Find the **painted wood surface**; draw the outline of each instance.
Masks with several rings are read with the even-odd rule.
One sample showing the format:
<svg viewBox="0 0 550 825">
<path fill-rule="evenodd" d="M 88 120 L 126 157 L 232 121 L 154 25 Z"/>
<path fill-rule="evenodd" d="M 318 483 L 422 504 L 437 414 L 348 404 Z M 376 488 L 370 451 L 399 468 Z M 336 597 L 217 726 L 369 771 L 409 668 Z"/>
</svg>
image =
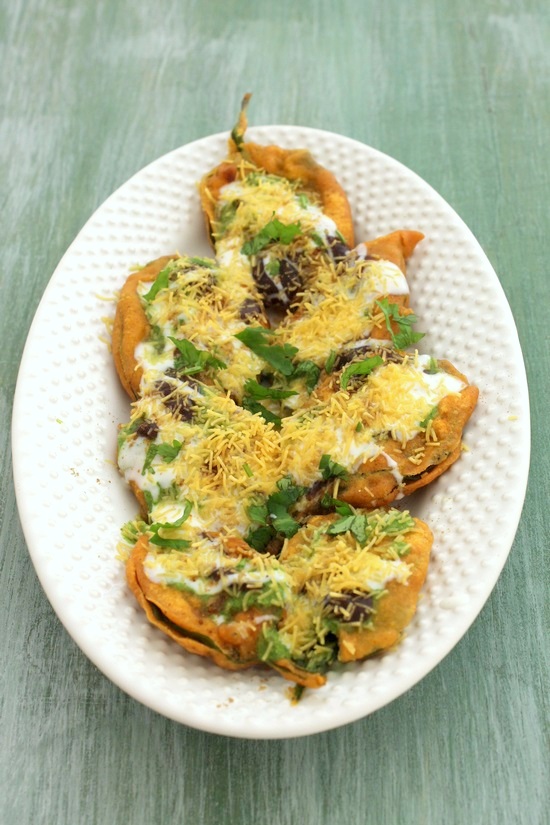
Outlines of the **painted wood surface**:
<svg viewBox="0 0 550 825">
<path fill-rule="evenodd" d="M 0 824 L 169 823 L 268 825 L 384 823 L 542 825 L 550 821 L 548 491 L 549 289 L 548 285 L 550 77 L 550 12 L 544 0 L 308 1 L 200 0 L 4 0 L 0 5 L 0 170 L 2 262 L 0 273 L 0 464 L 0 628 Z M 198 732 L 164 719 L 125 696 L 89 663 L 61 626 L 42 591 L 29 558 L 17 514 L 11 472 L 9 421 L 19 361 L 34 312 L 60 257 L 90 215 L 116 187 L 151 160 L 184 143 L 228 128 L 243 91 L 254 91 L 254 123 L 296 123 L 335 131 L 369 144 L 399 159 L 431 183 L 472 228 L 500 277 L 518 326 L 530 382 L 533 429 L 532 469 L 525 508 L 511 556 L 488 603 L 466 636 L 440 666 L 407 694 L 370 717 L 339 730 L 298 740 L 263 742 L 233 740 Z"/>
</svg>

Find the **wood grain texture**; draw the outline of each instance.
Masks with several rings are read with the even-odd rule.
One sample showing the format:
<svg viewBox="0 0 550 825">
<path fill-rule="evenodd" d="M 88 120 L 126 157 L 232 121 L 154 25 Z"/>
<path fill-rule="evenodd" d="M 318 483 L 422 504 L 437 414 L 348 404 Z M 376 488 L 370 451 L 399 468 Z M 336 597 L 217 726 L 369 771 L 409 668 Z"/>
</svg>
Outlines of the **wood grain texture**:
<svg viewBox="0 0 550 825">
<path fill-rule="evenodd" d="M 550 16 L 544 0 L 422 0 L 407 4 L 392 0 L 304 1 L 171 0 L 161 3 L 126 0 L 13 0 L 0 5 L 0 234 L 3 244 L 0 278 L 0 464 L 0 613 L 2 669 L 0 673 L 0 824 L 181 823 L 256 825 L 454 824 L 545 825 L 550 817 L 549 702 L 550 661 L 547 541 L 549 364 L 547 244 L 549 234 Z M 294 123 L 340 132 L 396 157 L 431 183 L 473 229 L 499 275 L 517 322 L 530 382 L 533 428 L 532 469 L 526 504 L 512 553 L 490 600 L 466 636 L 438 668 L 404 696 L 365 720 L 325 734 L 281 742 L 239 741 L 208 735 L 171 723 L 120 693 L 77 649 L 51 610 L 33 571 L 17 515 L 12 481 L 8 423 L 20 357 L 35 309 L 60 257 L 96 207 L 135 171 L 172 148 L 231 126 L 242 91 L 254 91 L 254 123 Z"/>
</svg>

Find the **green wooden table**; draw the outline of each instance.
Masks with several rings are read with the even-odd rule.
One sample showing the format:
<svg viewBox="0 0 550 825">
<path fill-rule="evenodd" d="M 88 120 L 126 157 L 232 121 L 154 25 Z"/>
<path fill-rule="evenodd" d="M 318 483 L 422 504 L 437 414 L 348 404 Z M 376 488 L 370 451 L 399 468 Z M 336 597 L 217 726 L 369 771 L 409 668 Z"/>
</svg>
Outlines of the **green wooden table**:
<svg viewBox="0 0 550 825">
<path fill-rule="evenodd" d="M 253 825 L 385 823 L 539 825 L 550 821 L 548 544 L 544 521 L 548 498 L 548 290 L 550 74 L 550 8 L 541 0 L 416 0 L 279 1 L 186 0 L 151 3 L 139 0 L 15 0 L 0 6 L 0 154 L 2 265 L 0 280 L 1 386 L 0 576 L 1 584 L 0 824 L 31 823 L 249 823 Z M 173 723 L 126 697 L 85 658 L 58 621 L 36 578 L 18 519 L 12 482 L 9 424 L 19 361 L 34 312 L 60 257 L 91 214 L 113 190 L 144 165 L 181 144 L 227 129 L 245 90 L 254 91 L 254 122 L 299 124 L 339 132 L 394 156 L 429 181 L 471 227 L 500 277 L 517 322 L 530 384 L 533 428 L 532 468 L 525 508 L 510 558 L 485 608 L 461 642 L 433 672 L 401 698 L 366 719 L 330 732 L 288 741 L 247 741 L 207 734 Z"/>
</svg>

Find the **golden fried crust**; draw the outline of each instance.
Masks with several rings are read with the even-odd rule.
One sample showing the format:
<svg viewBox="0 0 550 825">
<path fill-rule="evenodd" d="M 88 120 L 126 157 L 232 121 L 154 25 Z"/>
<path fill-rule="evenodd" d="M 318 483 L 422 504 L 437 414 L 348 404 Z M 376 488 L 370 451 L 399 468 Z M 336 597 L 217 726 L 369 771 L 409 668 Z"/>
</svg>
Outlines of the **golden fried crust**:
<svg viewBox="0 0 550 825">
<path fill-rule="evenodd" d="M 262 623 L 255 620 L 262 614 L 258 607 L 235 614 L 232 621 L 219 625 L 201 609 L 201 601 L 190 594 L 151 581 L 146 575 L 143 564 L 148 551 L 147 536 L 142 536 L 135 545 L 126 565 L 126 574 L 128 585 L 151 623 L 189 652 L 211 659 L 217 666 L 230 670 L 239 670 L 262 664 L 257 655 L 257 646 Z M 326 676 L 307 672 L 288 659 L 269 664 L 286 679 L 304 687 L 317 688 L 326 683 Z"/>
<path fill-rule="evenodd" d="M 401 269 L 404 274 L 406 273 L 406 261 L 412 254 L 419 242 L 424 239 L 424 235 L 420 232 L 412 230 L 398 230 L 384 236 L 380 236 L 373 240 L 365 242 L 368 255 L 392 262 Z"/>
<path fill-rule="evenodd" d="M 142 372 L 134 356 L 137 345 L 147 338 L 151 329 L 137 293 L 138 283 L 154 281 L 160 272 L 175 255 L 161 257 L 151 262 L 145 267 L 129 276 L 121 291 L 116 310 L 112 336 L 112 350 L 115 367 L 123 388 L 132 400 L 138 398 Z"/>
<path fill-rule="evenodd" d="M 339 661 L 346 662 L 361 660 L 375 653 L 392 647 L 400 641 L 403 631 L 413 618 L 416 610 L 419 594 L 426 577 L 431 549 L 433 542 L 433 535 L 430 529 L 424 522 L 414 519 L 415 527 L 405 535 L 411 549 L 404 559 L 411 568 L 411 574 L 406 584 L 401 584 L 396 581 L 389 581 L 385 588 L 388 593 L 379 600 L 371 627 L 354 630 L 341 626 L 338 633 L 339 649 Z"/>
<path fill-rule="evenodd" d="M 399 267 L 405 276 L 407 272 L 407 262 L 417 245 L 425 237 L 422 233 L 412 230 L 399 230 L 366 242 L 367 255 L 389 261 Z M 389 302 L 399 306 L 401 317 L 413 313 L 409 308 L 409 295 L 391 295 L 387 296 Z M 386 340 L 388 336 L 388 329 L 384 323 L 373 327 L 370 337 L 376 340 Z M 399 329 L 396 321 L 391 321 L 392 332 L 398 333 Z"/>
<path fill-rule="evenodd" d="M 269 664 L 274 669 L 284 678 L 304 687 L 312 688 L 316 689 L 326 684 L 327 678 L 325 675 L 317 673 L 310 673 L 300 668 L 290 660 L 286 659 Z"/>
<path fill-rule="evenodd" d="M 372 508 L 386 506 L 395 500 L 400 493 L 408 495 L 432 482 L 451 466 L 460 457 L 462 433 L 477 403 L 479 393 L 478 388 L 468 384 L 460 393 L 444 397 L 438 404 L 438 412 L 432 423 L 433 440 L 427 441 L 424 432 L 419 433 L 403 445 L 389 437 L 383 444 L 384 455 L 396 462 L 396 469 L 404 481 L 399 485 L 383 454 L 361 465 L 356 473 L 339 488 L 339 498 L 356 507 Z M 439 366 L 452 375 L 459 378 L 467 384 L 467 379 L 447 361 L 438 361 Z M 410 461 L 409 457 L 416 458 L 422 454 L 422 461 Z"/>
<path fill-rule="evenodd" d="M 407 275 L 407 261 L 417 245 L 425 237 L 422 233 L 411 230 L 399 230 L 380 237 L 366 243 L 367 254 L 391 262 L 400 268 L 403 274 Z M 409 303 L 409 294 L 401 295 L 391 295 L 387 296 L 390 303 L 397 304 L 400 308 L 400 315 L 404 316 L 413 312 L 408 309 Z M 373 339 L 383 340 L 387 338 L 388 332 L 385 324 L 374 327 L 370 334 Z M 391 325 L 394 333 L 398 332 L 398 323 L 392 320 Z"/>
<path fill-rule="evenodd" d="M 387 592 L 377 603 L 377 608 L 371 624 L 367 627 L 352 626 L 341 623 L 338 630 L 339 660 L 343 662 L 349 662 L 362 659 L 376 652 L 393 646 L 399 642 L 403 631 L 414 615 L 420 591 L 425 581 L 433 539 L 433 535 L 427 524 L 415 518 L 413 528 L 405 534 L 405 539 L 411 548 L 403 560 L 410 566 L 411 573 L 406 584 L 391 581 L 384 587 Z M 299 534 L 288 541 L 281 555 L 281 561 L 287 561 L 301 551 Z M 321 526 L 334 521 L 337 516 L 331 514 L 314 516 L 309 519 L 309 525 Z"/>
<path fill-rule="evenodd" d="M 321 208 L 325 215 L 332 219 L 350 247 L 354 246 L 354 234 L 352 214 L 346 194 L 332 173 L 316 162 L 307 150 L 289 150 L 274 146 L 264 146 L 253 143 L 244 143 L 241 148 L 241 152 L 236 152 L 206 175 L 199 184 L 200 200 L 207 224 L 208 233 L 211 237 L 216 206 L 221 188 L 239 177 L 241 165 L 245 160 L 267 173 L 293 181 L 299 181 L 305 193 L 313 194 L 320 199 Z"/>
<path fill-rule="evenodd" d="M 258 637 L 261 631 L 261 624 L 254 621 L 258 612 L 255 608 L 235 615 L 232 621 L 220 626 L 207 614 L 203 611 L 200 599 L 190 594 L 151 581 L 145 573 L 143 564 L 148 551 L 148 541 L 146 536 L 142 536 L 135 545 L 126 566 L 126 573 L 129 586 L 150 622 L 188 651 L 211 659 L 216 665 L 229 670 L 238 670 L 258 664 L 256 649 Z"/>
</svg>

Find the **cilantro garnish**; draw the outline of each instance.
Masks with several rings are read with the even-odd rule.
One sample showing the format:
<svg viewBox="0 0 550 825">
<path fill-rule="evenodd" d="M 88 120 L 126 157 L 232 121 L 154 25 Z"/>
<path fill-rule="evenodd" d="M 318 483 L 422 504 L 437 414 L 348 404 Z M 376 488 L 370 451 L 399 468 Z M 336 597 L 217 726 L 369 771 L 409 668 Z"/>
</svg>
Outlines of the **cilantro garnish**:
<svg viewBox="0 0 550 825">
<path fill-rule="evenodd" d="M 332 373 L 337 355 L 337 350 L 331 350 L 325 364 L 325 370 L 327 374 Z"/>
<path fill-rule="evenodd" d="M 296 355 L 298 349 L 288 344 L 278 345 L 268 343 L 269 339 L 274 337 L 275 333 L 271 330 L 261 327 L 247 327 L 235 336 L 257 355 L 267 362 L 275 369 L 288 377 L 292 374 L 295 368 L 292 362 L 292 358 Z"/>
<path fill-rule="evenodd" d="M 143 297 L 146 301 L 150 302 L 154 300 L 159 291 L 168 287 L 169 283 L 169 277 L 173 267 L 169 265 L 162 270 L 157 276 L 151 288 Z"/>
<path fill-rule="evenodd" d="M 280 272 L 280 262 L 278 259 L 274 259 L 264 264 L 264 268 L 268 275 L 273 276 L 277 276 Z"/>
<path fill-rule="evenodd" d="M 308 394 L 311 394 L 313 390 L 316 386 L 319 380 L 320 374 L 320 369 L 313 361 L 306 359 L 296 364 L 292 373 L 289 377 L 289 380 L 293 380 L 303 378 Z"/>
<path fill-rule="evenodd" d="M 341 517 L 330 525 L 327 531 L 327 535 L 338 535 L 349 531 L 363 547 L 366 544 L 372 531 L 368 518 L 365 514 L 358 514 L 356 510 L 352 506 L 347 503 L 334 498 L 327 494 L 321 500 L 321 506 L 327 509 L 333 509 Z"/>
<path fill-rule="evenodd" d="M 250 396 L 244 395 L 242 401 L 242 407 L 251 413 L 261 415 L 267 423 L 273 423 L 278 428 L 282 425 L 281 417 L 271 411 L 262 404 Z"/>
<path fill-rule="evenodd" d="M 434 406 L 428 414 L 419 424 L 421 429 L 427 429 L 429 422 L 433 420 L 437 416 L 438 412 L 438 406 Z"/>
<path fill-rule="evenodd" d="M 279 534 L 287 538 L 293 537 L 301 525 L 289 514 L 289 509 L 305 493 L 305 488 L 295 484 L 291 477 L 287 476 L 277 482 L 277 491 L 272 494 L 262 503 L 252 504 L 247 511 L 250 521 L 260 526 L 250 530 L 245 540 L 253 547 L 261 552 L 265 550 L 272 538 Z"/>
<path fill-rule="evenodd" d="M 134 545 L 142 533 L 147 529 L 147 525 L 140 519 L 135 519 L 124 524 L 120 530 L 122 538 L 128 545 Z"/>
<path fill-rule="evenodd" d="M 417 333 L 412 331 L 412 325 L 418 321 L 417 316 L 411 313 L 403 316 L 399 314 L 399 305 L 390 302 L 385 298 L 376 302 L 383 312 L 387 329 L 396 348 L 400 349 L 404 349 L 416 343 L 424 337 L 424 333 Z M 397 324 L 399 332 L 394 334 L 392 327 L 392 322 Z"/>
<path fill-rule="evenodd" d="M 394 511 L 385 514 L 386 516 L 384 522 L 381 526 L 381 532 L 387 535 L 394 535 L 414 528 L 414 520 L 408 511 Z"/>
<path fill-rule="evenodd" d="M 282 345 L 268 343 L 270 339 L 274 339 L 276 332 L 262 327 L 247 327 L 235 336 L 258 356 L 269 363 L 271 367 L 291 380 L 304 378 L 307 392 L 311 393 L 319 380 L 320 370 L 311 360 L 306 359 L 295 364 L 292 360 L 298 352 L 298 348 L 286 343 Z M 284 398 L 297 393 L 289 390 L 287 395 L 265 395 L 254 394 L 254 398 Z M 281 389 L 282 393 L 287 391 Z"/>
<path fill-rule="evenodd" d="M 291 477 L 287 476 L 277 482 L 278 491 L 269 496 L 266 502 L 269 516 L 276 531 L 289 538 L 295 534 L 299 528 L 299 523 L 290 516 L 288 512 L 289 507 L 297 501 L 305 492 L 305 488 L 294 483 Z"/>
<path fill-rule="evenodd" d="M 275 533 L 271 526 L 263 525 L 260 527 L 250 530 L 245 539 L 248 544 L 256 550 L 261 553 L 265 551 L 271 540 L 274 537 Z"/>
<path fill-rule="evenodd" d="M 346 390 L 351 378 L 356 375 L 368 375 L 374 369 L 384 363 L 382 356 L 374 356 L 349 365 L 343 372 L 340 379 L 341 389 Z"/>
<path fill-rule="evenodd" d="M 224 237 L 237 212 L 238 205 L 238 201 L 233 201 L 225 204 L 221 209 L 216 221 L 216 237 Z"/>
<path fill-rule="evenodd" d="M 321 506 L 327 510 L 334 510 L 340 517 L 330 524 L 326 532 L 330 535 L 339 535 L 350 531 L 362 547 L 369 542 L 375 531 L 382 535 L 397 536 L 414 527 L 414 520 L 407 511 L 394 511 L 377 516 L 372 514 L 358 513 L 356 509 L 347 503 L 325 494 L 320 501 Z M 401 554 L 410 550 L 409 544 L 397 537 L 393 542 L 392 547 Z"/>
<path fill-rule="evenodd" d="M 298 201 L 301 208 L 306 209 L 310 206 L 310 202 L 307 196 L 303 193 L 300 193 L 296 196 Z"/>
<path fill-rule="evenodd" d="M 278 400 L 287 398 L 296 395 L 296 391 L 263 386 L 253 379 L 247 379 L 244 386 L 244 393 L 242 401 L 242 406 L 250 412 L 254 414 L 260 414 L 268 423 L 272 423 L 277 427 L 281 427 L 281 418 L 263 405 L 258 399 L 264 400 L 267 399 Z"/>
<path fill-rule="evenodd" d="M 155 351 L 159 354 L 163 352 L 165 344 L 165 338 L 164 333 L 161 327 L 157 325 L 152 325 L 150 333 L 148 338 L 148 342 L 152 345 Z"/>
<path fill-rule="evenodd" d="M 273 661 L 275 662 L 284 659 L 288 659 L 290 655 L 289 649 L 282 641 L 276 628 L 271 626 L 264 622 L 262 625 L 262 630 L 257 647 L 259 659 L 265 662 Z"/>
<path fill-rule="evenodd" d="M 242 246 L 241 251 L 243 255 L 251 256 L 256 254 L 272 242 L 278 242 L 286 245 L 290 244 L 301 231 L 301 227 L 300 222 L 292 224 L 284 224 L 276 218 L 272 218 L 252 239 L 248 241 Z"/>
<path fill-rule="evenodd" d="M 322 473 L 322 478 L 325 480 L 335 477 L 345 477 L 348 473 L 347 469 L 342 465 L 332 460 L 329 454 L 324 454 L 320 460 L 319 467 Z"/>
<path fill-rule="evenodd" d="M 245 394 L 256 399 L 284 399 L 297 394 L 297 392 L 292 390 L 286 390 L 263 386 L 253 379 L 247 379 L 244 386 L 244 390 Z"/>
<path fill-rule="evenodd" d="M 153 473 L 152 463 L 155 457 L 159 454 L 165 463 L 170 463 L 177 457 L 182 446 L 182 442 L 174 440 L 172 445 L 164 443 L 160 444 L 154 443 L 150 444 L 147 451 L 145 461 L 142 470 L 142 476 L 150 469 Z"/>
<path fill-rule="evenodd" d="M 354 536 L 361 546 L 366 545 L 368 538 L 368 530 L 369 526 L 367 516 L 363 514 L 352 513 L 344 516 L 332 523 L 326 532 L 330 535 L 338 535 L 346 532 L 350 532 Z"/>
<path fill-rule="evenodd" d="M 427 372 L 430 374 L 434 374 L 438 372 L 439 372 L 439 368 L 437 359 L 435 359 L 432 355 L 429 360 Z"/>
<path fill-rule="evenodd" d="M 199 350 L 191 342 L 186 339 L 176 339 L 170 336 L 168 340 L 171 340 L 178 350 L 179 354 L 175 361 L 175 368 L 177 372 L 189 375 L 197 373 L 206 368 L 221 369 L 226 367 L 226 363 L 215 357 L 205 350 Z"/>
<path fill-rule="evenodd" d="M 179 527 L 186 521 L 190 514 L 193 505 L 191 501 L 185 500 L 184 512 L 180 518 L 173 522 L 164 523 L 158 522 L 149 525 L 148 529 L 152 534 L 148 542 L 157 546 L 167 547 L 173 549 L 184 549 L 190 546 L 191 541 L 182 539 L 171 539 L 160 535 L 160 530 L 166 530 L 175 529 Z"/>
<path fill-rule="evenodd" d="M 329 494 L 327 493 L 321 498 L 320 503 L 321 507 L 328 509 L 332 509 L 340 515 L 345 516 L 353 515 L 355 512 L 354 508 L 346 502 L 334 498 Z"/>
<path fill-rule="evenodd" d="M 216 269 L 216 264 L 214 261 L 200 257 L 190 257 L 189 262 L 194 265 L 197 266 L 210 269 Z"/>
<path fill-rule="evenodd" d="M 326 246 L 325 240 L 317 233 L 313 232 L 309 234 L 311 235 L 310 236 L 316 245 L 318 247 L 322 248 Z"/>
</svg>

